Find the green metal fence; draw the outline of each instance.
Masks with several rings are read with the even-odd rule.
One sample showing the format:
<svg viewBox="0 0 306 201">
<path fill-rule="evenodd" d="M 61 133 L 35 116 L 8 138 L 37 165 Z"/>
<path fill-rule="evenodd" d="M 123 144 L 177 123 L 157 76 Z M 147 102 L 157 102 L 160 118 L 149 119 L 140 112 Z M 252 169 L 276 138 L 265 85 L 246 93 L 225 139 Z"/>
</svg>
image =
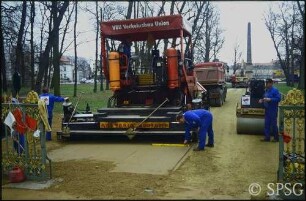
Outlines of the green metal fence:
<svg viewBox="0 0 306 201">
<path fill-rule="evenodd" d="M 302 91 L 296 89 L 292 89 L 288 93 L 281 102 L 279 108 L 279 131 L 280 135 L 279 150 L 279 158 L 278 181 L 279 183 L 288 184 L 292 184 L 291 187 L 298 183 L 300 188 L 304 188 L 305 184 L 305 149 L 304 145 L 305 139 L 305 105 L 304 97 Z"/>
</svg>

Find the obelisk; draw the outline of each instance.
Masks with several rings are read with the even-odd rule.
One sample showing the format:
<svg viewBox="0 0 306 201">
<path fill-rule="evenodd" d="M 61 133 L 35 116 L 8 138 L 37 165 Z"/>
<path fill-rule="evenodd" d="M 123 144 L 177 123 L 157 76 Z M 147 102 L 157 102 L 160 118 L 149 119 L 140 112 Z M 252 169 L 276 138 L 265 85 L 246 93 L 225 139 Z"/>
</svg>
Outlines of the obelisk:
<svg viewBox="0 0 306 201">
<path fill-rule="evenodd" d="M 251 45 L 251 24 L 252 23 L 248 22 L 247 35 L 247 60 L 246 64 L 248 65 L 252 65 L 252 60 Z"/>
</svg>

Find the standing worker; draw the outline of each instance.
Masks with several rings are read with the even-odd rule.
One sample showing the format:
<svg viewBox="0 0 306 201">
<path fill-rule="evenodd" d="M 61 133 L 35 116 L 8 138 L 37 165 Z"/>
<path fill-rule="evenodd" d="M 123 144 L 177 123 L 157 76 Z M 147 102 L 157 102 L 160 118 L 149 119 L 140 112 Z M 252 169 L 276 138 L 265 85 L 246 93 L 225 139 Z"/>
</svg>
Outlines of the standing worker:
<svg viewBox="0 0 306 201">
<path fill-rule="evenodd" d="M 186 144 L 190 141 L 191 137 L 190 133 L 191 129 L 195 129 L 198 128 L 199 130 L 199 134 L 198 136 L 199 140 L 198 147 L 193 150 L 196 151 L 203 151 L 205 148 L 205 146 L 210 147 L 214 147 L 214 133 L 212 127 L 213 121 L 213 117 L 210 111 L 209 111 L 202 109 L 198 109 L 194 110 L 191 110 L 187 111 L 183 114 L 179 114 L 176 119 L 179 123 L 183 124 L 184 122 L 185 126 L 185 135 L 184 144 Z M 206 141 L 206 133 L 208 133 L 208 144 L 205 145 Z"/>
<path fill-rule="evenodd" d="M 128 58 L 128 61 L 131 57 L 131 49 L 132 43 L 129 41 L 125 41 L 124 43 L 123 50 L 124 54 L 126 54 Z"/>
<path fill-rule="evenodd" d="M 19 92 L 21 88 L 21 77 L 19 73 L 20 72 L 15 71 L 12 78 L 13 84 L 13 97 L 17 97 L 19 96 Z"/>
<path fill-rule="evenodd" d="M 273 80 L 271 79 L 267 79 L 266 82 L 266 90 L 262 99 L 259 99 L 259 103 L 263 103 L 265 108 L 265 124 L 264 135 L 265 135 L 264 139 L 261 139 L 261 141 L 268 142 L 270 141 L 270 129 L 272 129 L 272 134 L 274 137 L 273 142 L 277 142 L 279 141 L 278 132 L 277 120 L 278 114 L 278 104 L 281 100 L 281 96 L 278 90 L 274 87 L 273 86 Z"/>
<path fill-rule="evenodd" d="M 40 99 L 45 101 L 47 106 L 48 114 L 48 121 L 51 128 L 52 126 L 53 110 L 54 106 L 54 102 L 63 102 L 64 100 L 64 98 L 60 96 L 54 96 L 54 95 L 49 93 L 49 89 L 46 87 L 44 87 L 40 96 L 39 94 Z M 51 132 L 46 132 L 46 140 L 50 141 L 52 140 L 51 136 Z"/>
</svg>

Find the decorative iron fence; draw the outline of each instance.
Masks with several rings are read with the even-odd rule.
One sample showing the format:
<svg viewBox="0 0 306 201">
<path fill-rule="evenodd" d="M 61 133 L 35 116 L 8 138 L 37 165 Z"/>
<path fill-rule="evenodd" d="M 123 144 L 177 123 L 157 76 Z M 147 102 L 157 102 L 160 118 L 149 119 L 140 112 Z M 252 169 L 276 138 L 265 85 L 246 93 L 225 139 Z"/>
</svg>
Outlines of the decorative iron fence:
<svg viewBox="0 0 306 201">
<path fill-rule="evenodd" d="M 16 167 L 20 168 L 24 173 L 27 179 L 39 181 L 46 180 L 52 177 L 51 161 L 47 155 L 45 132 L 46 128 L 50 128 L 46 120 L 47 115 L 45 103 L 39 100 L 37 92 L 30 91 L 23 103 L 19 103 L 16 98 L 14 103 L 10 98 L 4 97 L 2 105 L 2 116 L 1 118 L 3 125 L 6 125 L 4 129 L 5 136 L 2 140 L 2 174 L 7 174 Z"/>
<path fill-rule="evenodd" d="M 291 188 L 295 184 L 300 184 L 297 186 L 303 190 L 305 186 L 305 145 L 304 147 L 305 139 L 305 105 L 304 96 L 301 90 L 293 89 L 288 92 L 288 93 L 281 102 L 279 108 L 279 131 L 280 135 L 279 150 L 279 158 L 278 181 L 279 183 L 290 184 Z M 295 190 L 300 190 L 298 189 L 292 189 Z"/>
</svg>

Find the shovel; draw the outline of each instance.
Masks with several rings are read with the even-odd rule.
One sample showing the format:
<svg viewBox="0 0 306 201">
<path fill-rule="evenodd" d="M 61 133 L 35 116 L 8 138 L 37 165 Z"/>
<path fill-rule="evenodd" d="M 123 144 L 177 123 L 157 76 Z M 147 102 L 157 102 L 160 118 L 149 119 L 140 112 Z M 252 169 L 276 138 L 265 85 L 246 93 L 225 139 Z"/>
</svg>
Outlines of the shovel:
<svg viewBox="0 0 306 201">
<path fill-rule="evenodd" d="M 151 113 L 143 120 L 134 127 L 133 128 L 129 128 L 126 132 L 127 135 L 130 140 L 133 138 L 134 138 L 135 134 L 135 130 L 141 125 L 149 118 L 162 106 L 167 102 L 170 100 L 167 98 L 166 97 L 165 101 L 164 101 L 155 109 L 153 109 L 155 110 L 151 112 L 153 113 Z"/>
</svg>

